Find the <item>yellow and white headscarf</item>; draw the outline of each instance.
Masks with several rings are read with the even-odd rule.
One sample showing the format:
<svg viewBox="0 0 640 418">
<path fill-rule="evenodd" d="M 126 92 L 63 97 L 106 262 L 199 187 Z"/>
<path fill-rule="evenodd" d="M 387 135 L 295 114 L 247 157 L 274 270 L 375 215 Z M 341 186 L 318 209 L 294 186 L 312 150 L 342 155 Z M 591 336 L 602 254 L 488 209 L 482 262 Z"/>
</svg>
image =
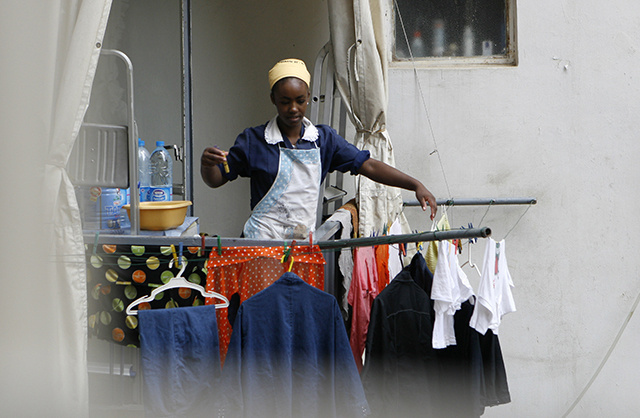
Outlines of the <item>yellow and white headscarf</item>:
<svg viewBox="0 0 640 418">
<path fill-rule="evenodd" d="M 270 90 L 281 79 L 289 77 L 295 77 L 305 82 L 310 87 L 311 76 L 303 60 L 293 58 L 282 60 L 275 64 L 271 69 L 268 74 Z"/>
</svg>

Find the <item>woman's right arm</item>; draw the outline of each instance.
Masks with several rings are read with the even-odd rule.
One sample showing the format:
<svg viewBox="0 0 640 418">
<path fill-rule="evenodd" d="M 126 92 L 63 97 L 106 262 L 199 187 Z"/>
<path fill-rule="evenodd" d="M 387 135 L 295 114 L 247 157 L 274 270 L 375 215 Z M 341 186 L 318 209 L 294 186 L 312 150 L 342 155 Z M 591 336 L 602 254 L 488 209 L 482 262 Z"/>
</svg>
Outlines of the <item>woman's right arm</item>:
<svg viewBox="0 0 640 418">
<path fill-rule="evenodd" d="M 223 175 L 218 165 L 226 161 L 226 156 L 228 153 L 215 147 L 208 147 L 203 152 L 201 159 L 201 175 L 204 181 L 209 187 L 216 188 L 221 186 L 228 181 Z"/>
</svg>

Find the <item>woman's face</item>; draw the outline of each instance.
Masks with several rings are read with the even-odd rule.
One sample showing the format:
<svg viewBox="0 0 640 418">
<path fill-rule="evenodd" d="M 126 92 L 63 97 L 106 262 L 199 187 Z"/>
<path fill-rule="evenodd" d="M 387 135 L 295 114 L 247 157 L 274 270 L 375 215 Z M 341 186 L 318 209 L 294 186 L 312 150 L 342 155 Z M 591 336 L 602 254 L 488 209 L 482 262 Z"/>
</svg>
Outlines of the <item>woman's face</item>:
<svg viewBox="0 0 640 418">
<path fill-rule="evenodd" d="M 279 81 L 275 84 L 271 94 L 272 103 L 276 106 L 280 122 L 286 127 L 293 128 L 300 127 L 307 108 L 310 95 L 309 89 L 306 83 L 298 78 L 289 77 Z"/>
</svg>

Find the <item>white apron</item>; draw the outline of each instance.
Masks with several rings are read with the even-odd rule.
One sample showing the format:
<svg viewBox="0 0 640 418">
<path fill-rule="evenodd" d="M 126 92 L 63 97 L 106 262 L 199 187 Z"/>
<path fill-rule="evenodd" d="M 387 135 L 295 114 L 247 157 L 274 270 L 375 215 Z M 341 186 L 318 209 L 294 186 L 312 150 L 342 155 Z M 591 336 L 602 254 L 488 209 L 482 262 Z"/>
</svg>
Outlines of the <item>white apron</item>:
<svg viewBox="0 0 640 418">
<path fill-rule="evenodd" d="M 320 153 L 318 148 L 301 150 L 297 149 L 289 149 L 281 147 L 278 173 L 273 184 L 267 193 L 254 208 L 252 213 L 244 227 L 244 234 L 245 238 L 264 239 L 305 239 L 315 229 L 321 178 L 321 168 Z"/>
</svg>

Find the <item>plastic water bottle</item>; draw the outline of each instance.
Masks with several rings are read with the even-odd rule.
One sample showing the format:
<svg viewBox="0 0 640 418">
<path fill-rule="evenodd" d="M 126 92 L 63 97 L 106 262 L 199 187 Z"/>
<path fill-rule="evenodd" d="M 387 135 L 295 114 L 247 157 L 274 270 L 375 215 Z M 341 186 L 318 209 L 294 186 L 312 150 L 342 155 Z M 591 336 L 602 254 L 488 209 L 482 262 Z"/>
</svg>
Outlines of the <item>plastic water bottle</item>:
<svg viewBox="0 0 640 418">
<path fill-rule="evenodd" d="M 413 35 L 413 37 L 410 44 L 412 56 L 415 57 L 426 57 L 426 48 L 420 31 L 416 30 Z"/>
<path fill-rule="evenodd" d="M 139 138 L 138 143 L 138 182 L 140 197 L 141 202 L 150 200 L 148 195 L 150 186 L 150 155 L 149 151 L 145 148 L 145 142 Z"/>
<path fill-rule="evenodd" d="M 474 34 L 471 26 L 466 25 L 464 29 L 463 34 L 463 56 L 474 56 L 475 54 L 474 38 Z"/>
<path fill-rule="evenodd" d="M 443 19 L 435 19 L 433 22 L 433 45 L 432 56 L 440 57 L 444 55 L 445 47 L 445 25 Z"/>
<path fill-rule="evenodd" d="M 123 205 L 126 204 L 126 190 L 117 188 L 102 188 L 100 197 L 101 225 L 101 230 L 108 230 L 109 233 L 122 234 L 124 228 L 131 227 L 125 210 L 123 209 Z"/>
<path fill-rule="evenodd" d="M 164 149 L 164 141 L 156 141 L 156 147 L 150 157 L 150 187 L 148 197 L 148 201 L 172 201 L 172 180 L 173 164 L 171 156 L 168 151 Z"/>
</svg>

